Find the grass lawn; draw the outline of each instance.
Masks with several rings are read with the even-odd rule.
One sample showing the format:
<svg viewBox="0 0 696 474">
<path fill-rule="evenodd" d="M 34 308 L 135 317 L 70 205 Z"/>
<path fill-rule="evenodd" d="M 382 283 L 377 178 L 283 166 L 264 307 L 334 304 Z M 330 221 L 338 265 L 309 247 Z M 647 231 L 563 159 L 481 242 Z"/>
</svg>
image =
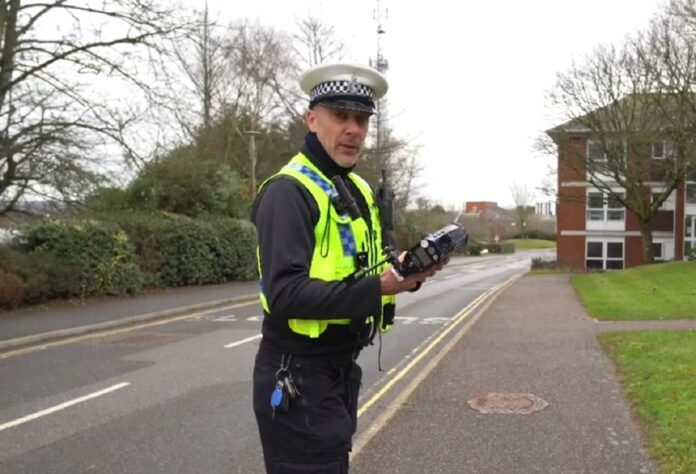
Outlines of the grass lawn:
<svg viewBox="0 0 696 474">
<path fill-rule="evenodd" d="M 556 242 L 547 240 L 533 239 L 511 239 L 503 241 L 503 243 L 510 243 L 514 244 L 516 249 L 537 249 L 556 248 Z"/>
<path fill-rule="evenodd" d="M 633 402 L 633 408 L 646 434 L 649 453 L 658 464 L 661 473 L 683 474 L 696 472 L 696 331 L 642 331 L 626 333 L 604 333 L 599 336 L 600 342 L 616 363 L 625 392 Z"/>
<path fill-rule="evenodd" d="M 571 281 L 584 306 L 593 317 L 600 320 L 640 320 L 663 319 L 696 319 L 696 262 L 671 262 L 661 264 L 649 265 L 613 272 L 585 274 L 572 276 Z"/>
</svg>

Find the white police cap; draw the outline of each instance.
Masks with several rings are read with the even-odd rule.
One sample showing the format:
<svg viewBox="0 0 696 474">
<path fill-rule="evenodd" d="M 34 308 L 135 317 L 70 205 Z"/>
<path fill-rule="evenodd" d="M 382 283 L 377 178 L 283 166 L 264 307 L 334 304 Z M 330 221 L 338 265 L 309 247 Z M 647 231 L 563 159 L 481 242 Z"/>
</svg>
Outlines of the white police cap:
<svg viewBox="0 0 696 474">
<path fill-rule="evenodd" d="M 300 79 L 300 87 L 310 98 L 310 109 L 319 103 L 327 107 L 362 111 L 374 114 L 375 102 L 384 96 L 389 88 L 386 78 L 378 71 L 370 67 L 354 64 L 336 63 L 315 66 L 303 74 Z"/>
</svg>

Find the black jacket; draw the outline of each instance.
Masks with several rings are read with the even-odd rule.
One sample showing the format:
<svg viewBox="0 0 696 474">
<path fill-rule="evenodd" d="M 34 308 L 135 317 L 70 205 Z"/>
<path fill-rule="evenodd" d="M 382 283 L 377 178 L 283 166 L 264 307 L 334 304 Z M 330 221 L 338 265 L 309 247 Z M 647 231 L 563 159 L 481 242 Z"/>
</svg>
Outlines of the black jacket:
<svg viewBox="0 0 696 474">
<path fill-rule="evenodd" d="M 281 176 L 266 184 L 253 205 L 252 219 L 257 228 L 264 293 L 267 299 L 271 314 L 265 315 L 262 327 L 262 346 L 275 351 L 300 355 L 319 355 L 335 353 L 347 353 L 355 351 L 360 331 L 364 337 L 364 321 L 367 316 L 381 314 L 381 292 L 379 276 L 370 276 L 351 284 L 339 281 L 328 282 L 309 278 L 310 265 L 315 246 L 314 228 L 319 219 L 319 211 L 315 201 L 304 186 L 289 177 Z M 328 179 L 338 174 L 344 176 L 351 170 L 342 168 L 335 163 L 324 150 L 314 134 L 309 133 L 302 151 Z M 330 324 L 326 331 L 314 339 L 291 332 L 287 320 L 298 316 L 310 319 L 326 319 L 349 318 L 354 320 L 355 324 L 348 326 Z M 350 180 L 345 179 L 364 216 L 369 216 L 366 202 Z"/>
</svg>

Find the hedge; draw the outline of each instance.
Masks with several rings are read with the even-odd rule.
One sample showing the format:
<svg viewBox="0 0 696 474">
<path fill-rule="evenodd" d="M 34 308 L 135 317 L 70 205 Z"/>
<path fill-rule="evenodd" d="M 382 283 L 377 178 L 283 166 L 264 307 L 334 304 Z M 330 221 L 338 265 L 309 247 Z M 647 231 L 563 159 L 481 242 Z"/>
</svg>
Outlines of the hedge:
<svg viewBox="0 0 696 474">
<path fill-rule="evenodd" d="M 228 217 L 211 217 L 199 219 L 163 212 L 124 212 L 98 215 L 94 214 L 89 218 L 52 220 L 26 226 L 21 229 L 21 240 L 11 245 L 0 245 L 0 307 L 13 307 L 29 303 L 38 303 L 54 299 L 103 295 L 119 295 L 141 291 L 143 287 L 163 287 L 197 285 L 252 279 L 256 277 L 256 235 L 252 222 Z"/>
<path fill-rule="evenodd" d="M 509 254 L 515 252 L 515 248 L 514 244 L 510 243 L 492 243 L 470 242 L 465 248 L 466 253 L 470 255 L 480 255 L 485 248 L 489 253 L 504 254 Z"/>
<path fill-rule="evenodd" d="M 237 280 L 249 280 L 255 276 L 255 252 L 256 240 L 253 225 L 248 221 L 226 217 L 195 219 L 180 215 L 164 212 L 111 214 L 110 218 L 125 231 L 133 245 L 148 286 L 182 286 L 218 283 Z"/>
<path fill-rule="evenodd" d="M 142 289 L 142 276 L 137 265 L 134 252 L 125 233 L 115 225 L 88 219 L 57 219 L 28 225 L 21 228 L 22 239 L 17 250 L 5 250 L 7 261 L 5 270 L 21 277 L 27 288 L 26 299 L 33 302 L 57 298 L 80 297 L 99 295 L 119 295 L 138 292 Z"/>
</svg>

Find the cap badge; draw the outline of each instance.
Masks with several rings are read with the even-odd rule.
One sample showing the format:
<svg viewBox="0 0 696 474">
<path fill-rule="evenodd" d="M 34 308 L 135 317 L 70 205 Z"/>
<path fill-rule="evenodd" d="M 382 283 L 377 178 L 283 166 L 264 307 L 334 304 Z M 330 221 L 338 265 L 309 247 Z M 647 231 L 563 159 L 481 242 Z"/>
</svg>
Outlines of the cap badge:
<svg viewBox="0 0 696 474">
<path fill-rule="evenodd" d="M 348 92 L 351 94 L 356 94 L 358 90 L 357 87 L 357 80 L 358 80 L 356 75 L 353 75 L 348 86 Z"/>
</svg>

